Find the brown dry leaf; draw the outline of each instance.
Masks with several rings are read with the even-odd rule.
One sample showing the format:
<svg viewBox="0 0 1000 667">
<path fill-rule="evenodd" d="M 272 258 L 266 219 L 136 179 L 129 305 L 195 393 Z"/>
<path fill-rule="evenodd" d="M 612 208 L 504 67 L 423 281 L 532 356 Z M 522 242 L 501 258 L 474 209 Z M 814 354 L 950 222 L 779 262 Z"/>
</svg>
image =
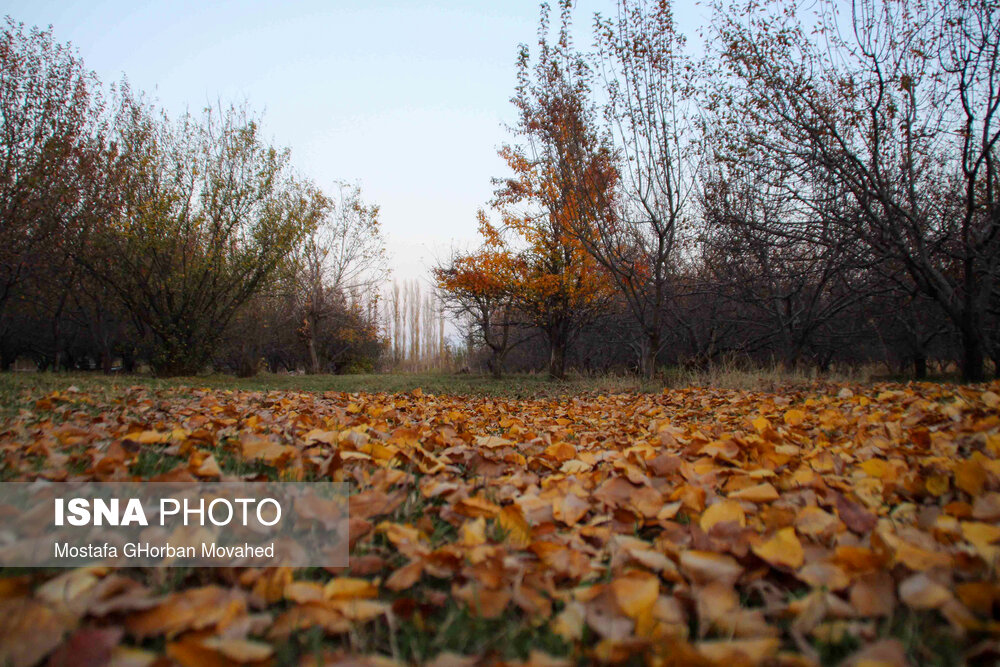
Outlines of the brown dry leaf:
<svg viewBox="0 0 1000 667">
<path fill-rule="evenodd" d="M 241 639 L 230 639 L 218 637 L 211 637 L 201 640 L 201 645 L 216 652 L 229 659 L 240 664 L 260 662 L 270 658 L 274 653 L 273 647 L 268 644 L 256 641 Z"/>
<path fill-rule="evenodd" d="M 861 616 L 890 616 L 897 604 L 894 581 L 887 571 L 879 571 L 862 576 L 851 588 L 849 598 L 851 604 Z"/>
<path fill-rule="evenodd" d="M 268 637 L 272 639 L 284 640 L 294 633 L 301 632 L 317 626 L 330 634 L 342 634 L 350 631 L 352 627 L 351 621 L 338 611 L 328 607 L 323 603 L 306 603 L 291 608 L 277 617 L 268 632 Z"/>
<path fill-rule="evenodd" d="M 973 502 L 972 514 L 972 518 L 982 521 L 995 522 L 1000 520 L 1000 493 L 996 492 L 987 492 L 975 498 Z"/>
<path fill-rule="evenodd" d="M 26 598 L 9 598 L 0 601 L 0 663 L 12 667 L 31 667 L 39 662 L 62 642 L 63 638 L 75 625 L 76 619 L 40 601 Z"/>
<path fill-rule="evenodd" d="M 453 595 L 467 605 L 472 613 L 487 619 L 493 619 L 499 617 L 510 602 L 511 594 L 506 590 L 496 590 L 481 587 L 470 583 L 462 587 L 453 589 Z"/>
<path fill-rule="evenodd" d="M 406 565 L 394 571 L 385 582 L 386 587 L 397 592 L 410 588 L 420 580 L 424 570 L 423 563 L 419 561 L 411 561 Z"/>
<path fill-rule="evenodd" d="M 49 656 L 48 667 L 104 667 L 110 663 L 116 647 L 122 639 L 124 632 L 122 628 L 81 628 L 75 632 L 57 649 Z"/>
<path fill-rule="evenodd" d="M 482 517 L 487 518 L 492 518 L 497 516 L 500 512 L 501 508 L 487 499 L 479 497 L 472 497 L 458 501 L 454 506 L 454 511 L 469 517 L 476 518 Z"/>
<path fill-rule="evenodd" d="M 955 483 L 958 488 L 967 493 L 974 498 L 979 496 L 982 492 L 987 479 L 987 472 L 985 467 L 979 457 L 956 463 L 954 469 Z"/>
<path fill-rule="evenodd" d="M 281 445 L 267 438 L 248 434 L 240 438 L 242 456 L 249 460 L 260 460 L 272 465 L 279 464 L 282 459 L 294 456 L 296 449 L 290 446 Z"/>
<path fill-rule="evenodd" d="M 347 599 L 341 598 L 328 601 L 325 606 L 339 612 L 346 618 L 352 621 L 360 623 L 365 623 L 384 615 L 390 610 L 390 604 L 368 599 Z"/>
<path fill-rule="evenodd" d="M 554 499 L 552 507 L 552 514 L 554 519 L 562 522 L 571 527 L 575 526 L 590 510 L 590 506 L 588 502 L 571 492 L 560 498 Z"/>
<path fill-rule="evenodd" d="M 760 638 L 756 639 L 716 640 L 699 642 L 696 646 L 700 654 L 718 664 L 729 663 L 735 663 L 739 664 L 748 661 L 753 664 L 759 663 L 776 655 L 781 645 L 781 640 L 777 638 Z"/>
<path fill-rule="evenodd" d="M 839 524 L 837 517 L 815 506 L 808 506 L 801 509 L 796 516 L 795 523 L 795 529 L 800 534 L 817 538 L 828 537 L 833 535 Z"/>
<path fill-rule="evenodd" d="M 712 582 L 735 583 L 743 573 L 743 569 L 735 559 L 730 556 L 711 552 L 689 550 L 681 553 L 680 558 L 681 571 L 696 583 L 708 583 Z"/>
<path fill-rule="evenodd" d="M 815 588 L 824 588 L 835 591 L 842 590 L 848 587 L 851 581 L 846 572 L 836 564 L 825 562 L 815 562 L 804 565 L 796 574 L 797 578 Z"/>
<path fill-rule="evenodd" d="M 473 619 L 516 613 L 527 624 L 564 637 L 574 659 L 684 663 L 808 665 L 815 656 L 811 641 L 862 642 L 849 664 L 902 660 L 893 642 L 875 642 L 883 618 L 929 612 L 973 644 L 1000 632 L 994 617 L 1000 601 L 1000 415 L 995 414 L 1000 382 L 986 389 L 937 384 L 789 387 L 778 393 L 695 388 L 636 394 L 527 399 L 445 395 L 228 391 L 135 387 L 108 397 L 68 391 L 33 395 L 29 409 L 0 423 L 4 465 L 26 479 L 45 478 L 127 479 L 143 447 L 188 460 L 161 478 L 190 480 L 233 475 L 219 448 L 289 479 L 329 479 L 350 483 L 350 568 L 330 568 L 330 583 L 309 582 L 293 568 L 197 570 L 166 597 L 156 599 L 131 572 L 81 568 L 49 576 L 0 579 L 0 602 L 30 605 L 26 614 L 4 617 L 0 627 L 35 618 L 58 637 L 35 651 L 50 652 L 63 634 L 70 636 L 52 657 L 91 660 L 80 642 L 120 619 L 135 641 L 163 635 L 167 643 L 143 652 L 114 645 L 113 634 L 93 635 L 96 662 L 147 667 L 153 659 L 200 665 L 267 664 L 274 645 L 309 627 L 351 643 L 364 636 L 359 625 L 408 623 L 426 633 L 439 632 L 454 600 L 462 601 Z M 320 531 L 341 527 L 340 511 L 320 505 L 298 508 Z M 328 664 L 376 664 L 389 658 L 331 650 L 319 657 Z M 491 660 L 489 656 L 440 655 L 440 661 Z M 552 659 L 536 651 L 527 664 L 550 664 Z M 687 644 L 693 613 L 699 644 Z"/>
<path fill-rule="evenodd" d="M 323 585 L 317 582 L 303 581 L 295 581 L 286 585 L 284 589 L 284 597 L 294 602 L 301 603 L 320 600 L 325 598 Z"/>
<path fill-rule="evenodd" d="M 923 572 L 912 576 L 900 583 L 899 588 L 899 597 L 908 606 L 915 609 L 937 609 L 941 607 L 952 598 L 952 593 L 944 586 L 935 581 Z"/>
<path fill-rule="evenodd" d="M 593 596 L 585 604 L 587 625 L 602 638 L 613 640 L 623 640 L 629 637 L 635 629 L 635 623 L 625 615 L 617 603 L 614 594 L 605 586 L 601 586 L 588 593 Z"/>
<path fill-rule="evenodd" d="M 246 613 L 246 601 L 241 592 L 216 586 L 208 586 L 171 594 L 159 605 L 151 609 L 131 615 L 126 620 L 126 630 L 138 639 L 153 636 L 163 635 L 171 637 L 187 630 L 197 630 L 223 626 Z"/>
<path fill-rule="evenodd" d="M 897 639 L 882 639 L 861 649 L 849 657 L 842 663 L 842 667 L 909 667 L 906 657 L 906 651 L 901 641 Z"/>
</svg>

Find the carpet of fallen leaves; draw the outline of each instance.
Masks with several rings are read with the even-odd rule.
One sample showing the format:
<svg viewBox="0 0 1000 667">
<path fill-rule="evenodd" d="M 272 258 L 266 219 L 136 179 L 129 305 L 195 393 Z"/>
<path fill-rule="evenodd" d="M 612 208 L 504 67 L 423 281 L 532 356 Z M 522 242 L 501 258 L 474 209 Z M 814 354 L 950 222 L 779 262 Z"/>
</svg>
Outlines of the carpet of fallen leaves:
<svg viewBox="0 0 1000 667">
<path fill-rule="evenodd" d="M 535 400 L 396 394 L 306 393 L 134 388 L 92 394 L 72 388 L 40 397 L 0 424 L 0 451 L 5 479 L 99 480 L 274 479 L 350 481 L 351 561 L 349 569 L 139 569 L 6 572 L 0 580 L 0 663 L 14 665 L 139 665 L 396 664 L 544 664 L 639 661 L 652 664 L 913 665 L 936 659 L 994 664 L 1000 633 L 1000 386 L 922 385 L 819 385 L 776 393 L 691 389 L 639 395 L 594 395 Z M 905 637 L 906 632 L 947 637 L 953 653 L 920 656 L 928 637 Z"/>
</svg>

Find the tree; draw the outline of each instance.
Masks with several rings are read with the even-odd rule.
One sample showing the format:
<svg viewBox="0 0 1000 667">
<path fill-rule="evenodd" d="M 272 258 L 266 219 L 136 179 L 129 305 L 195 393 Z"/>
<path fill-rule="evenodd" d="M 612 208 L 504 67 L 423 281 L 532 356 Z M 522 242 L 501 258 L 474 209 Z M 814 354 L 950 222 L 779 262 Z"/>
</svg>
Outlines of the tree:
<svg viewBox="0 0 1000 667">
<path fill-rule="evenodd" d="M 831 352 L 822 339 L 839 316 L 871 296 L 872 285 L 855 238 L 840 226 L 822 225 L 811 219 L 801 220 L 799 216 L 816 214 L 812 209 L 801 210 L 780 179 L 780 174 L 767 175 L 724 159 L 710 159 L 702 171 L 700 201 L 702 217 L 703 260 L 712 273 L 713 285 L 720 296 L 738 303 L 739 323 L 744 332 L 745 350 L 766 346 L 789 368 L 797 367 L 810 353 L 821 366 Z M 836 215 L 846 219 L 850 203 L 832 187 L 827 189 L 824 207 L 837 209 Z M 710 154 L 719 151 L 707 132 L 703 144 Z M 809 236 L 787 232 L 803 225 L 816 233 Z"/>
<path fill-rule="evenodd" d="M 573 50 L 569 35 L 571 2 L 564 0 L 561 4 L 561 23 L 555 45 L 548 42 L 549 8 L 543 3 L 539 30 L 537 62 L 532 66 L 529 48 L 522 44 L 518 59 L 518 84 L 513 101 L 518 111 L 518 121 L 514 131 L 522 143 L 503 147 L 501 154 L 515 175 L 499 181 L 493 206 L 502 213 L 503 227 L 495 228 L 485 220 L 481 226 L 489 244 L 499 250 L 505 246 L 504 235 L 512 235 L 525 264 L 525 278 L 520 286 L 518 299 L 523 312 L 544 331 L 550 347 L 549 374 L 556 379 L 565 377 L 567 347 L 582 325 L 592 318 L 610 293 L 602 271 L 580 241 L 583 230 L 591 228 L 598 215 L 610 215 L 615 178 L 610 147 L 593 133 L 587 107 L 587 66 L 583 58 Z M 589 201 L 607 202 L 607 208 L 598 214 Z M 591 191 L 579 191 L 582 184 Z"/>
<path fill-rule="evenodd" d="M 722 73 L 735 83 L 716 98 L 717 120 L 742 125 L 746 130 L 736 156 L 764 173 L 780 174 L 789 194 L 816 213 L 797 231 L 815 237 L 816 225 L 838 225 L 864 243 L 874 262 L 900 267 L 900 279 L 938 304 L 962 339 L 962 376 L 968 381 L 983 380 L 985 355 L 990 343 L 990 300 L 995 298 L 1000 270 L 1000 172 L 997 165 L 1000 130 L 1000 11 L 994 3 L 965 0 L 906 3 L 889 0 L 859 0 L 851 4 L 850 18 L 842 17 L 834 0 L 824 0 L 815 16 L 803 16 L 794 3 L 749 3 L 741 7 L 717 7 L 717 38 L 726 68 Z M 854 202 L 851 215 L 841 216 L 823 206 L 824 192 L 813 185 L 833 180 Z"/>
<path fill-rule="evenodd" d="M 4 352 L 1 366 L 8 368 L 17 350 L 3 342 L 12 335 L 12 301 L 26 298 L 23 290 L 30 279 L 50 279 L 58 266 L 69 271 L 72 264 L 66 261 L 65 237 L 71 227 L 82 224 L 88 213 L 86 193 L 89 179 L 94 178 L 96 140 L 102 106 L 97 79 L 69 47 L 54 42 L 51 30 L 27 29 L 8 18 L 0 37 L 0 186 L 0 349 Z"/>
<path fill-rule="evenodd" d="M 619 0 L 616 19 L 596 18 L 597 55 L 596 64 L 605 97 L 604 117 L 617 149 L 617 206 L 613 215 L 600 187 L 586 182 L 588 171 L 578 172 L 578 189 L 593 212 L 586 226 L 575 230 L 577 237 L 611 277 L 642 332 L 638 345 L 640 371 L 648 378 L 655 374 L 656 358 L 661 349 L 665 312 L 670 296 L 671 266 L 693 179 L 688 166 L 693 126 L 691 119 L 694 93 L 692 64 L 684 52 L 685 39 L 676 29 L 669 1 Z M 582 151 L 594 140 L 583 135 L 576 137 Z"/>
<path fill-rule="evenodd" d="M 359 187 L 340 183 L 337 187 L 337 198 L 330 198 L 317 191 L 310 194 L 315 209 L 310 215 L 318 222 L 303 243 L 296 259 L 298 266 L 297 285 L 304 315 L 300 332 L 309 353 L 309 368 L 312 373 L 320 373 L 322 366 L 316 343 L 323 321 L 342 311 L 343 295 L 348 292 L 373 292 L 388 274 L 385 251 L 378 218 L 378 206 L 364 204 Z"/>
<path fill-rule="evenodd" d="M 262 142 L 257 121 L 240 108 L 208 109 L 199 120 L 187 113 L 176 122 L 156 121 L 148 111 L 135 102 L 123 104 L 111 153 L 109 172 L 117 165 L 122 176 L 113 180 L 117 209 L 86 240 L 86 249 L 78 255 L 89 271 L 113 288 L 142 332 L 149 336 L 151 365 L 158 375 L 190 374 L 200 371 L 209 359 L 229 321 L 250 297 L 261 290 L 287 259 L 295 246 L 316 224 L 316 205 L 310 189 L 294 182 L 286 173 L 287 153 Z"/>
<path fill-rule="evenodd" d="M 447 263 L 437 266 L 432 270 L 437 286 L 441 290 L 452 314 L 460 319 L 467 318 L 471 320 L 475 337 L 489 348 L 491 355 L 489 366 L 492 376 L 498 379 L 502 377 L 504 360 L 514 346 L 525 339 L 513 340 L 512 333 L 518 323 L 517 300 L 524 277 L 525 265 L 506 248 L 496 249 L 485 246 L 474 252 L 454 255 Z M 480 212 L 481 224 L 485 222 L 485 214 Z"/>
</svg>

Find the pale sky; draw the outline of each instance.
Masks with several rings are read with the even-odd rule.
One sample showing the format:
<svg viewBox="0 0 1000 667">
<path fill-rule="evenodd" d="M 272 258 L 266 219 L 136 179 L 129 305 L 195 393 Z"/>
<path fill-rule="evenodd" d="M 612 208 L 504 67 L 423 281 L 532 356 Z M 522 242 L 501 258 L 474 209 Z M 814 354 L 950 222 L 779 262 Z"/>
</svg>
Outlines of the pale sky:
<svg viewBox="0 0 1000 667">
<path fill-rule="evenodd" d="M 134 89 L 144 91 L 171 114 L 217 102 L 242 102 L 263 114 L 265 136 L 291 149 L 294 168 L 327 188 L 337 179 L 360 183 L 366 201 L 379 204 L 395 278 L 424 278 L 436 258 L 445 258 L 451 246 L 470 250 L 476 243 L 475 212 L 492 197 L 491 178 L 508 174 L 496 151 L 510 137 L 504 126 L 515 120 L 510 98 L 514 91 L 517 44 L 535 44 L 539 4 L 533 0 L 440 0 L 433 2 L 378 0 L 274 1 L 6 0 L 0 12 L 28 25 L 53 26 L 56 42 L 72 42 L 87 65 L 107 84 L 126 75 Z M 579 46 L 589 46 L 593 12 L 614 13 L 614 0 L 579 0 L 575 15 Z M 675 3 L 678 22 L 691 40 L 709 12 L 690 0 Z"/>
</svg>

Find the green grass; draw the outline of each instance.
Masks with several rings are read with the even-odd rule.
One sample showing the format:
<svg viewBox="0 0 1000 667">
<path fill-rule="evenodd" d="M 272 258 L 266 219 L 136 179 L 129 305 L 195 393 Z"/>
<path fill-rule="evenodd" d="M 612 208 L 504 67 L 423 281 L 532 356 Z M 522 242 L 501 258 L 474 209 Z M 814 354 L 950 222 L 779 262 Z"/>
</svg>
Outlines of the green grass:
<svg viewBox="0 0 1000 667">
<path fill-rule="evenodd" d="M 511 605 L 499 618 L 487 619 L 475 615 L 461 602 L 449 599 L 444 606 L 435 608 L 417 603 L 417 609 L 402 617 L 397 617 L 392 628 L 383 617 L 344 635 L 326 636 L 316 629 L 295 633 L 284 642 L 276 646 L 276 665 L 324 664 L 324 652 L 349 652 L 357 654 L 380 654 L 394 656 L 405 663 L 423 663 L 446 651 L 462 655 L 486 655 L 508 659 L 527 659 L 530 649 L 539 650 L 554 656 L 567 656 L 571 648 L 546 625 L 536 625 Z"/>
<path fill-rule="evenodd" d="M 810 384 L 823 381 L 868 383 L 877 379 L 870 368 L 823 375 L 811 370 L 785 370 L 776 365 L 749 370 L 723 364 L 706 371 L 686 370 L 676 368 L 664 369 L 657 379 L 647 380 L 631 375 L 572 375 L 566 380 L 554 380 L 543 373 L 522 373 L 508 375 L 498 380 L 486 375 L 437 372 L 415 373 L 337 375 L 292 375 L 263 373 L 250 379 L 218 374 L 170 378 L 156 378 L 145 375 L 125 375 L 105 376 L 98 373 L 0 373 L 0 417 L 16 413 L 18 409 L 31 407 L 31 403 L 41 395 L 74 387 L 83 392 L 116 393 L 133 386 L 151 389 L 206 388 L 221 390 L 324 392 L 407 393 L 419 388 L 424 394 L 490 396 L 510 398 L 555 398 L 580 394 L 655 393 L 669 387 L 707 386 L 719 388 L 770 390 L 781 386 Z"/>
<path fill-rule="evenodd" d="M 517 398 L 546 398 L 590 392 L 604 393 L 653 392 L 663 390 L 664 381 L 647 381 L 631 376 L 572 377 L 564 381 L 556 381 L 543 374 L 520 374 L 507 376 L 499 380 L 481 375 L 437 373 L 333 375 L 282 375 L 262 374 L 252 378 L 241 378 L 220 374 L 171 378 L 156 378 L 139 375 L 106 376 L 95 373 L 0 373 L 0 405 L 10 410 L 30 406 L 25 393 L 31 391 L 31 401 L 46 393 L 75 387 L 82 392 L 118 392 L 135 385 L 151 389 L 204 388 L 229 390 L 326 392 L 405 393 L 420 388 L 424 394 L 491 396 Z"/>
</svg>

